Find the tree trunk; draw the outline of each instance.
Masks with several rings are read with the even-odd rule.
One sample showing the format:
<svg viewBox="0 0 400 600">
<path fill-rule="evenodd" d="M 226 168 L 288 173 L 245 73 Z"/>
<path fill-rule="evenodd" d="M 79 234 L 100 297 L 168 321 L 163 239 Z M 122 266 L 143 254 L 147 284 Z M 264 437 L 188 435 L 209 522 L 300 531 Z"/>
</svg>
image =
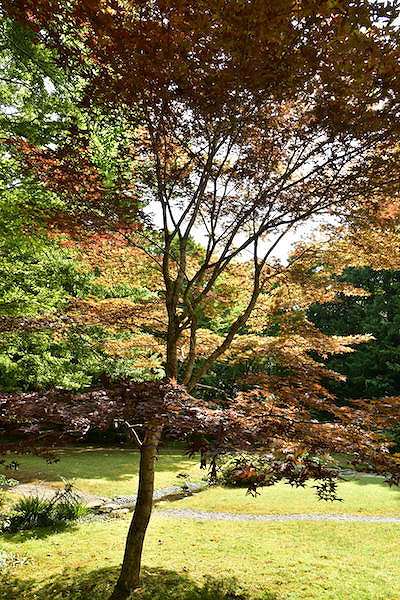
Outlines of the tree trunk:
<svg viewBox="0 0 400 600">
<path fill-rule="evenodd" d="M 177 328 L 175 320 L 175 315 L 170 315 L 169 320 L 167 336 L 167 352 L 165 370 L 167 379 L 177 379 L 178 375 L 177 345 L 178 336 L 177 332 Z"/>
<path fill-rule="evenodd" d="M 140 450 L 139 486 L 136 505 L 128 533 L 123 561 L 119 577 L 110 600 L 126 600 L 139 584 L 142 550 L 147 527 L 151 516 L 154 485 L 155 463 L 158 445 L 163 427 L 158 423 L 150 423 L 146 430 L 146 435 Z"/>
</svg>

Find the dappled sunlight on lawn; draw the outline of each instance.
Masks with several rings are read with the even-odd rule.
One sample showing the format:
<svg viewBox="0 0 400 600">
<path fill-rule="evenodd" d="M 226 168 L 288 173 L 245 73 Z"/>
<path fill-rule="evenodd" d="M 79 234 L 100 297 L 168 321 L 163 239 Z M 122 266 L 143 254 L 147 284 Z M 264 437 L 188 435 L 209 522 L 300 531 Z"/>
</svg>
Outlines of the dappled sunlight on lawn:
<svg viewBox="0 0 400 600">
<path fill-rule="evenodd" d="M 338 492 L 341 502 L 327 502 L 319 501 L 312 487 L 312 482 L 304 489 L 294 489 L 282 483 L 272 487 L 260 489 L 260 495 L 255 498 L 247 494 L 245 488 L 229 488 L 215 487 L 179 501 L 175 506 L 209 511 L 262 514 L 337 513 L 400 516 L 400 489 L 395 487 L 390 488 L 381 478 L 363 475 L 355 476 L 338 483 Z M 41 482 L 56 487 L 63 487 L 63 478 L 74 481 L 76 487 L 82 492 L 109 497 L 135 494 L 138 478 L 139 454 L 135 449 L 117 448 L 99 448 L 94 446 L 63 449 L 58 452 L 59 462 L 47 464 L 43 458 L 32 456 L 22 456 L 17 458 L 19 467 L 14 476 L 22 482 Z M 156 465 L 155 487 L 158 489 L 182 483 L 181 479 L 176 476 L 181 473 L 187 473 L 192 481 L 198 481 L 206 476 L 206 471 L 200 469 L 198 458 L 188 458 L 181 447 L 163 447 L 160 452 Z"/>
<path fill-rule="evenodd" d="M 198 522 L 187 519 L 164 519 L 159 513 L 152 519 L 145 545 L 142 587 L 134 597 L 143 600 L 290 600 L 304 598 L 318 600 L 397 600 L 400 563 L 397 550 L 400 525 L 353 523 L 268 523 Z M 52 536 L 7 536 L 1 544 L 3 551 L 16 553 L 28 559 L 28 563 L 3 574 L 3 585 L 0 589 L 0 600 L 89 600 L 106 600 L 117 575 L 122 555 L 129 517 L 116 520 L 83 524 Z"/>
<path fill-rule="evenodd" d="M 87 447 L 81 448 L 65 449 L 58 451 L 59 462 L 48 464 L 42 457 L 30 456 L 9 457 L 11 461 L 14 457 L 20 465 L 14 476 L 20 481 L 36 483 L 42 482 L 55 487 L 63 487 L 62 478 L 74 481 L 75 485 L 80 491 L 96 495 L 111 497 L 121 495 L 135 495 L 138 478 L 139 454 L 135 449 L 103 448 Z M 183 450 L 174 448 L 162 448 L 156 464 L 156 476 L 155 485 L 156 489 L 173 485 L 177 485 L 180 481 L 176 478 L 179 473 L 187 473 L 193 481 L 201 480 L 205 472 L 200 470 L 198 459 L 185 456 Z"/>
</svg>

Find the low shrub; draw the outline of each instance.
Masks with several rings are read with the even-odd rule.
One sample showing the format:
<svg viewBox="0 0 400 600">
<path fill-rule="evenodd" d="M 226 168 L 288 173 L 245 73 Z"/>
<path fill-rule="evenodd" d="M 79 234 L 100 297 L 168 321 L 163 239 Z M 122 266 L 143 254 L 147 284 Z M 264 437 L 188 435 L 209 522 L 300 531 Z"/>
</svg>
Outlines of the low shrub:
<svg viewBox="0 0 400 600">
<path fill-rule="evenodd" d="M 40 496 L 29 496 L 21 498 L 17 501 L 8 520 L 8 525 L 6 525 L 6 530 L 12 532 L 40 527 L 50 526 L 52 524 L 51 505 L 50 501 L 39 497 Z"/>
<path fill-rule="evenodd" d="M 267 458 L 261 455 L 242 453 L 236 454 L 228 455 L 221 460 L 219 465 L 218 482 L 224 485 L 239 487 L 248 487 L 254 484 L 258 486 L 264 485 L 268 477 L 269 468 Z"/>
<path fill-rule="evenodd" d="M 53 516 L 57 522 L 63 522 L 76 520 L 85 516 L 89 513 L 88 507 L 82 503 L 78 501 L 63 501 L 56 504 L 53 509 Z"/>
<path fill-rule="evenodd" d="M 392 439 L 394 445 L 393 446 L 393 452 L 399 453 L 400 451 L 400 425 L 398 425 L 394 427 L 388 432 L 388 436 Z"/>
<path fill-rule="evenodd" d="M 186 473 L 178 473 L 176 476 L 177 479 L 179 479 L 179 484 L 183 491 L 187 491 L 188 489 L 188 485 L 190 481 L 190 474 Z"/>
<path fill-rule="evenodd" d="M 12 511 L 3 525 L 3 531 L 14 532 L 42 527 L 55 527 L 83 517 L 88 514 L 89 510 L 87 506 L 83 504 L 73 490 L 71 484 L 66 484 L 64 489 L 56 493 L 53 498 L 48 499 L 37 496 L 29 496 L 19 499 L 13 507 Z"/>
</svg>

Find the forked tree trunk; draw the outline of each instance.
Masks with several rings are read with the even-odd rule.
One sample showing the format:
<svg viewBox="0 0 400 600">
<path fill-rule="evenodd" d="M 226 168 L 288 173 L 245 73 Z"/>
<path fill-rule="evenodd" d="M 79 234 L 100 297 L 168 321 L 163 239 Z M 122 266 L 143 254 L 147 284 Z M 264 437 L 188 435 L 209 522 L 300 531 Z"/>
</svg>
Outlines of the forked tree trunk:
<svg viewBox="0 0 400 600">
<path fill-rule="evenodd" d="M 147 428 L 145 438 L 140 450 L 139 486 L 136 505 L 128 533 L 123 561 L 119 577 L 110 600 L 126 600 L 139 584 L 142 550 L 147 527 L 151 516 L 154 485 L 155 465 L 157 450 L 163 426 L 159 424 L 150 424 Z"/>
</svg>

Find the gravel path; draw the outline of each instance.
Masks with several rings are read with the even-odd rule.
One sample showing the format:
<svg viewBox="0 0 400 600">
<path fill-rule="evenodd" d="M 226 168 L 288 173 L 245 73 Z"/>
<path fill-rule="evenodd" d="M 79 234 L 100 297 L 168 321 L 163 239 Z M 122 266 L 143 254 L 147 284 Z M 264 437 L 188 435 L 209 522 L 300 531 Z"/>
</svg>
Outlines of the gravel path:
<svg viewBox="0 0 400 600">
<path fill-rule="evenodd" d="M 252 514 L 216 512 L 210 512 L 187 509 L 169 509 L 167 510 L 159 510 L 155 513 L 163 517 L 182 518 L 187 518 L 204 521 L 261 521 L 265 522 L 308 521 L 329 521 L 340 522 L 345 521 L 375 523 L 400 523 L 400 517 L 392 517 L 359 515 L 335 514 L 292 514 L 280 515 Z"/>
</svg>

